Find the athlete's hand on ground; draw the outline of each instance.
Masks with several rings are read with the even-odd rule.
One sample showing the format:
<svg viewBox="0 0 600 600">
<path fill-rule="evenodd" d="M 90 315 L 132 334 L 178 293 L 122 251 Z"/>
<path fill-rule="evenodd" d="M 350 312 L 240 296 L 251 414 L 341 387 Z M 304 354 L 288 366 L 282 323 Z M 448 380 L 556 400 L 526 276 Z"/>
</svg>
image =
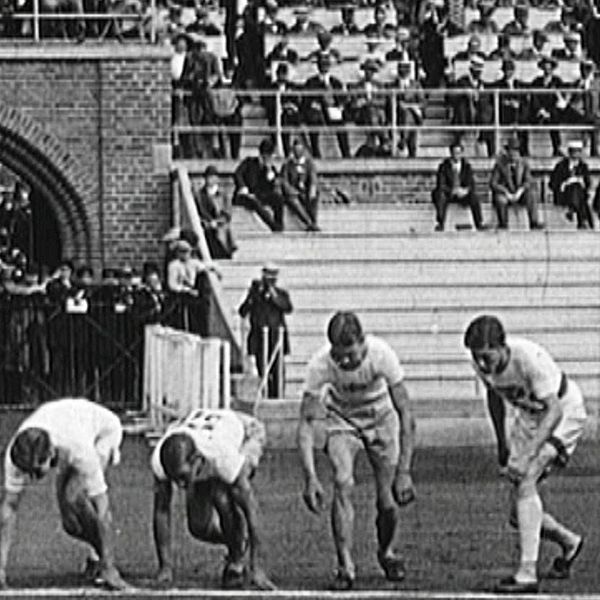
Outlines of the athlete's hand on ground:
<svg viewBox="0 0 600 600">
<path fill-rule="evenodd" d="M 406 505 L 415 500 L 415 490 L 410 473 L 398 473 L 395 478 L 393 485 L 393 493 L 397 503 L 401 506 Z"/>
<path fill-rule="evenodd" d="M 157 575 L 157 581 L 162 584 L 171 584 L 173 580 L 173 571 L 172 567 L 168 566 L 163 566 L 159 571 Z"/>
<path fill-rule="evenodd" d="M 309 510 L 317 514 L 325 508 L 325 493 L 318 479 L 315 477 L 307 480 L 303 496 L 303 498 Z"/>
<path fill-rule="evenodd" d="M 278 590 L 276 586 L 268 577 L 263 569 L 259 567 L 255 567 L 250 569 L 248 574 L 250 583 L 254 586 L 259 590 L 267 591 L 271 591 Z"/>
</svg>

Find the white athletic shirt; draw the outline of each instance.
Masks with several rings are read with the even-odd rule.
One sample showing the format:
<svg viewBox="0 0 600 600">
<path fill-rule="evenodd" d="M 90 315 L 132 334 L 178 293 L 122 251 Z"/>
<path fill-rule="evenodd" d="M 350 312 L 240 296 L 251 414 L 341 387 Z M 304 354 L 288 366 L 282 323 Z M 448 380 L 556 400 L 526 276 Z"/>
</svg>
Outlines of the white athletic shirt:
<svg viewBox="0 0 600 600">
<path fill-rule="evenodd" d="M 488 387 L 492 388 L 498 395 L 521 411 L 531 415 L 543 415 L 548 408 L 544 399 L 553 393 L 558 394 L 561 382 L 562 372 L 551 356 L 544 348 L 532 341 L 517 337 L 510 337 L 505 341 L 510 351 L 510 358 L 504 370 L 498 374 L 488 374 L 481 371 L 478 365 L 474 363 L 474 367 L 478 375 Z M 572 394 L 567 394 L 559 400 L 564 409 L 571 400 Z"/>
<path fill-rule="evenodd" d="M 359 417 L 392 407 L 388 389 L 404 380 L 404 371 L 395 352 L 383 339 L 367 334 L 365 341 L 367 348 L 366 356 L 357 369 L 349 371 L 340 368 L 331 357 L 329 345 L 324 346 L 313 356 L 308 365 L 304 392 L 318 397 L 322 392 L 325 385 L 329 384 L 331 398 L 338 408 L 349 416 Z"/>
<path fill-rule="evenodd" d="M 68 467 L 74 468 L 83 480 L 84 488 L 91 497 L 107 492 L 107 488 L 103 468 L 109 464 L 117 465 L 120 460 L 119 446 L 122 440 L 122 428 L 119 418 L 107 408 L 82 398 L 67 398 L 45 403 L 22 422 L 15 436 L 24 429 L 34 427 L 48 432 L 51 443 L 59 450 L 59 468 Z M 10 450 L 14 437 L 6 449 L 4 486 L 6 491 L 18 494 L 32 478 L 16 467 L 10 458 Z"/>
<path fill-rule="evenodd" d="M 151 458 L 151 468 L 157 480 L 166 481 L 167 477 L 160 461 L 160 449 L 167 438 L 176 433 L 185 433 L 191 437 L 197 450 L 206 459 L 206 464 L 198 480 L 214 478 L 220 479 L 226 483 L 231 484 L 236 480 L 243 466 L 245 458 L 242 452 L 242 448 L 246 435 L 246 421 L 251 422 L 257 421 L 249 416 L 226 409 L 199 409 L 191 412 L 187 417 L 172 424 L 156 445 Z"/>
</svg>

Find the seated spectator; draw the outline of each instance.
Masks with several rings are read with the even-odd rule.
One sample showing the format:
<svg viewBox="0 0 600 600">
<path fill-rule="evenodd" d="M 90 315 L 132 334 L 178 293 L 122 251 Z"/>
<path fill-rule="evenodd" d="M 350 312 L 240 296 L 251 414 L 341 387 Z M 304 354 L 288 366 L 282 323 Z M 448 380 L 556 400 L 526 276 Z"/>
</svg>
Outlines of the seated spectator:
<svg viewBox="0 0 600 600">
<path fill-rule="evenodd" d="M 396 96 L 397 104 L 396 108 L 397 122 L 399 126 L 420 126 L 423 122 L 423 111 L 424 95 L 420 84 L 411 74 L 412 62 L 408 60 L 400 60 L 398 64 L 398 76 L 389 86 L 398 90 Z M 401 129 L 399 147 L 402 152 L 406 147 L 409 158 L 415 158 L 417 150 L 417 131 L 413 129 Z M 388 122 L 391 122 L 391 105 L 388 100 Z"/>
<path fill-rule="evenodd" d="M 283 200 L 280 182 L 273 162 L 274 146 L 272 140 L 264 139 L 259 146 L 259 157 L 246 157 L 237 167 L 234 174 L 235 185 L 234 204 L 240 205 L 256 212 L 272 231 L 283 231 Z"/>
<path fill-rule="evenodd" d="M 538 60 L 548 55 L 548 49 L 547 45 L 549 41 L 547 34 L 543 30 L 535 29 L 532 34 L 532 44 L 530 48 L 524 47 L 516 57 L 520 60 Z"/>
<path fill-rule="evenodd" d="M 529 114 L 529 107 L 528 96 L 525 94 L 511 94 L 509 90 L 527 89 L 528 83 L 515 79 L 515 62 L 511 59 L 504 59 L 501 67 L 503 74 L 502 78 L 492 83 L 491 87 L 496 89 L 507 90 L 499 96 L 500 112 L 500 124 L 504 126 L 517 125 L 522 125 L 527 123 Z M 520 151 L 522 156 L 529 156 L 528 137 L 528 132 L 524 130 L 517 133 L 520 144 Z"/>
<path fill-rule="evenodd" d="M 196 6 L 195 21 L 191 23 L 185 28 L 188 33 L 193 33 L 205 36 L 217 36 L 222 34 L 222 33 L 219 27 L 210 21 L 207 9 L 202 6 Z"/>
<path fill-rule="evenodd" d="M 482 44 L 479 35 L 474 34 L 469 38 L 466 49 L 455 54 L 453 61 L 470 61 L 474 57 L 478 57 L 485 61 L 485 55 L 481 49 Z"/>
<path fill-rule="evenodd" d="M 151 263 L 145 263 L 143 267 L 142 284 L 137 290 L 134 298 L 136 311 L 143 323 L 156 323 L 160 321 L 165 305 L 166 298 L 161 279 L 158 265 Z"/>
<path fill-rule="evenodd" d="M 280 92 L 280 120 L 282 127 L 299 127 L 301 124 L 301 99 L 297 93 L 300 87 L 289 80 L 289 66 L 285 63 L 279 63 L 276 70 L 276 81 L 271 85 L 271 90 Z M 265 106 L 270 127 L 274 128 L 276 125 L 276 114 L 277 104 L 275 95 L 265 97 Z M 290 151 L 290 133 L 285 131 L 281 134 L 284 153 L 287 157 Z"/>
<path fill-rule="evenodd" d="M 361 57 L 361 62 L 365 62 L 368 60 L 375 61 L 379 68 L 383 67 L 386 62 L 386 58 L 381 46 L 386 40 L 372 34 L 367 36 L 365 43 L 367 47 L 367 51 Z"/>
<path fill-rule="evenodd" d="M 299 58 L 298 52 L 289 46 L 289 36 L 285 33 L 282 38 L 275 44 L 266 58 L 266 63 L 270 68 L 273 63 L 284 62 L 294 65 L 298 64 Z"/>
<path fill-rule="evenodd" d="M 552 57 L 558 60 L 581 61 L 583 57 L 583 53 L 580 41 L 580 35 L 576 32 L 571 31 L 564 34 L 563 38 L 564 46 L 561 48 L 554 48 L 551 53 Z"/>
<path fill-rule="evenodd" d="M 531 94 L 531 120 L 533 124 L 545 125 L 548 124 L 557 124 L 559 121 L 560 113 L 564 108 L 566 102 L 561 93 L 555 91 L 565 86 L 562 80 L 553 73 L 558 65 L 556 59 L 549 57 L 544 57 L 538 61 L 538 66 L 544 73 L 536 78 L 530 83 L 532 88 L 543 89 L 549 90 L 546 92 L 536 92 Z M 550 135 L 554 156 L 560 156 L 561 137 L 559 130 L 551 130 Z"/>
<path fill-rule="evenodd" d="M 295 139 L 293 145 L 291 154 L 282 166 L 281 175 L 283 195 L 285 203 L 304 225 L 307 231 L 319 231 L 317 220 L 319 193 L 318 177 L 316 167 L 311 157 L 306 154 L 304 143 L 299 139 Z"/>
<path fill-rule="evenodd" d="M 544 31 L 549 34 L 566 34 L 573 31 L 577 32 L 580 28 L 580 24 L 577 19 L 574 7 L 567 4 L 563 4 L 560 14 L 559 20 L 550 21 L 544 26 Z"/>
<path fill-rule="evenodd" d="M 520 144 L 517 139 L 511 138 L 506 145 L 506 152 L 502 152 L 498 157 L 494 165 L 491 176 L 490 185 L 493 196 L 492 202 L 496 212 L 498 224 L 498 229 L 508 229 L 508 207 L 514 205 L 525 206 L 527 210 L 530 230 L 543 229 L 543 225 L 539 222 L 537 202 L 531 190 L 532 178 L 530 167 L 526 159 L 520 156 Z"/>
<path fill-rule="evenodd" d="M 320 56 L 317 62 L 319 73 L 309 78 L 306 83 L 304 89 L 312 94 L 303 96 L 302 114 L 304 122 L 310 126 L 314 125 L 319 126 L 325 125 L 338 127 L 344 124 L 343 109 L 346 99 L 344 95 L 338 92 L 343 92 L 344 88 L 342 82 L 330 73 L 331 59 L 327 56 Z M 345 158 L 350 156 L 348 135 L 343 127 L 336 132 L 341 154 Z M 312 157 L 321 158 L 321 153 L 319 145 L 319 133 L 315 131 L 309 131 Z"/>
<path fill-rule="evenodd" d="M 415 63 L 417 57 L 414 49 L 411 44 L 411 37 L 410 30 L 405 27 L 399 27 L 396 32 L 396 36 L 395 37 L 396 43 L 395 47 L 386 53 L 385 56 L 386 61 L 412 60 Z"/>
<path fill-rule="evenodd" d="M 341 53 L 336 49 L 332 47 L 333 35 L 327 31 L 323 30 L 317 33 L 317 40 L 319 48 L 309 53 L 307 57 L 308 60 L 315 61 L 321 56 L 326 55 L 330 57 L 332 63 L 339 63 L 342 59 Z"/>
<path fill-rule="evenodd" d="M 363 34 L 370 36 L 375 36 L 383 38 L 392 36 L 394 28 L 392 24 L 386 24 L 387 16 L 385 6 L 381 4 L 377 4 L 374 8 L 374 21 L 366 26 L 363 30 Z"/>
<path fill-rule="evenodd" d="M 289 30 L 289 34 L 300 35 L 313 35 L 322 30 L 322 26 L 314 21 L 309 20 L 309 8 L 301 6 L 294 10 L 294 13 L 296 20 Z"/>
<path fill-rule="evenodd" d="M 192 247 L 186 240 L 178 240 L 174 245 L 175 257 L 168 263 L 167 270 L 167 287 L 170 292 L 198 296 L 198 277 L 205 272 L 206 268 L 202 261 L 192 255 Z"/>
<path fill-rule="evenodd" d="M 212 165 L 208 165 L 204 172 L 204 181 L 200 190 L 194 197 L 196 206 L 205 235 L 210 254 L 213 259 L 228 259 L 232 257 L 237 247 L 234 241 L 230 226 L 231 218 L 231 212 L 227 209 L 224 197 L 219 186 L 218 170 Z"/>
<path fill-rule="evenodd" d="M 276 0 L 267 0 L 265 4 L 266 14 L 263 23 L 264 32 L 276 35 L 283 35 L 287 34 L 288 30 L 286 23 L 280 19 L 277 18 L 278 6 Z"/>
<path fill-rule="evenodd" d="M 495 4 L 494 0 L 479 0 L 477 7 L 480 14 L 479 18 L 470 22 L 467 27 L 467 32 L 473 34 L 496 34 L 499 32 L 499 28 L 492 16 L 495 9 Z"/>
<path fill-rule="evenodd" d="M 379 71 L 379 67 L 377 63 L 371 59 L 367 59 L 362 63 L 360 67 L 364 74 L 360 81 L 354 84 L 350 84 L 348 87 L 349 94 L 345 112 L 346 121 L 352 121 L 361 126 L 384 126 L 386 123 L 386 97 L 380 92 L 386 87 L 375 79 L 375 75 Z M 386 133 L 382 131 L 378 134 L 382 139 L 386 137 Z"/>
<path fill-rule="evenodd" d="M 483 224 L 480 202 L 476 192 L 475 182 L 472 168 L 468 160 L 463 157 L 463 145 L 458 141 L 450 144 L 450 157 L 443 160 L 438 167 L 436 183 L 436 187 L 432 192 L 432 199 L 436 212 L 436 222 L 435 231 L 444 231 L 448 203 L 457 203 L 463 206 L 469 206 L 472 214 L 474 224 L 479 231 L 488 228 Z"/>
<path fill-rule="evenodd" d="M 593 218 L 588 199 L 590 192 L 591 185 L 589 168 L 587 164 L 582 158 L 583 143 L 579 140 L 574 140 L 568 143 L 568 156 L 560 160 L 555 166 L 550 178 L 550 186 L 552 190 L 555 204 L 567 207 L 568 211 L 567 216 L 571 221 L 574 215 L 577 215 L 577 229 L 594 228 Z"/>
<path fill-rule="evenodd" d="M 527 3 L 523 2 L 517 2 L 514 6 L 514 19 L 506 24 L 501 31 L 510 36 L 523 36 L 530 33 L 529 20 L 529 7 Z"/>
<path fill-rule="evenodd" d="M 367 133 L 366 141 L 358 149 L 355 154 L 355 158 L 380 158 L 391 157 L 392 154 L 389 140 L 386 136 L 382 141 L 380 132 L 376 131 L 371 131 Z"/>
<path fill-rule="evenodd" d="M 355 6 L 352 4 L 346 4 L 341 6 L 341 13 L 342 23 L 332 27 L 331 33 L 337 35 L 355 35 L 360 33 L 360 30 L 358 26 L 355 22 Z"/>
<path fill-rule="evenodd" d="M 580 76 L 573 84 L 574 91 L 568 95 L 568 103 L 561 116 L 563 121 L 568 124 L 575 125 L 577 124 L 597 126 L 600 121 L 600 85 L 594 74 L 595 69 L 593 61 L 587 59 L 580 62 Z M 598 155 L 596 126 L 589 132 L 590 140 L 590 153 L 592 157 Z"/>
<path fill-rule="evenodd" d="M 499 60 L 516 59 L 516 53 L 511 49 L 510 44 L 510 36 L 500 33 L 497 38 L 497 47 L 488 55 L 487 60 Z"/>
</svg>

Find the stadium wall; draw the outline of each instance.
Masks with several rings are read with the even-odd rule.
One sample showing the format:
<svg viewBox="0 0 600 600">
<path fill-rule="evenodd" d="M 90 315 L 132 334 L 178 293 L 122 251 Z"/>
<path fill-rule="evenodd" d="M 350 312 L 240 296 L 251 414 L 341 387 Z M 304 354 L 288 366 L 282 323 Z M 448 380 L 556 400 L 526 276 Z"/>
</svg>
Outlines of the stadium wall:
<svg viewBox="0 0 600 600">
<path fill-rule="evenodd" d="M 57 214 L 65 253 L 82 261 L 88 261 L 97 267 L 139 262 L 157 256 L 158 241 L 170 224 L 170 186 L 168 168 L 170 153 L 171 89 L 168 50 L 146 46 L 78 46 L 61 45 L 17 46 L 0 48 L 0 160 L 38 188 Z"/>
</svg>

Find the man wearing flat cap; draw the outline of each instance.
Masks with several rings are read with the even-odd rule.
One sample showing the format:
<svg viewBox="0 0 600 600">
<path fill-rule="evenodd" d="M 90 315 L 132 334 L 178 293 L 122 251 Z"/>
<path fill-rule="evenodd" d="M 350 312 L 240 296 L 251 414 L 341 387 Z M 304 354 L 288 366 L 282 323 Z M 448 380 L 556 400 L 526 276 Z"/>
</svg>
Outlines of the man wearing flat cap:
<svg viewBox="0 0 600 600">
<path fill-rule="evenodd" d="M 303 120 L 307 125 L 321 127 L 325 125 L 339 127 L 336 135 L 342 157 L 346 158 L 350 156 L 348 135 L 344 127 L 344 117 L 343 110 L 346 100 L 345 96 L 338 92 L 343 92 L 344 86 L 342 82 L 330 73 L 331 65 L 331 57 L 322 54 L 317 61 L 318 73 L 307 80 L 304 89 L 312 94 L 303 96 L 302 109 Z M 310 131 L 309 136 L 311 147 L 311 153 L 314 158 L 322 158 L 319 144 L 319 133 L 315 131 Z"/>
<path fill-rule="evenodd" d="M 493 205 L 496 211 L 498 229 L 508 229 L 508 206 L 513 205 L 521 205 L 527 209 L 530 230 L 543 229 L 543 225 L 539 222 L 537 202 L 531 190 L 532 178 L 530 167 L 526 159 L 521 157 L 519 152 L 520 144 L 518 139 L 511 137 L 506 144 L 506 152 L 500 153 L 493 168 L 490 183 L 493 196 Z"/>
<path fill-rule="evenodd" d="M 536 125 L 546 125 L 559 123 L 561 113 L 565 106 L 561 107 L 562 96 L 557 90 L 565 87 L 564 82 L 553 73 L 558 64 L 556 59 L 547 56 L 541 58 L 538 62 L 538 66 L 542 71 L 542 75 L 535 78 L 531 83 L 531 87 L 535 89 L 544 89 L 549 91 L 537 92 L 532 93 L 531 98 L 531 122 Z M 554 129 L 550 131 L 550 135 L 554 156 L 561 156 L 560 148 L 561 142 L 560 132 Z"/>
<path fill-rule="evenodd" d="M 572 221 L 572 214 L 577 216 L 577 229 L 594 228 L 592 213 L 589 203 L 589 198 L 591 186 L 589 166 L 582 158 L 583 142 L 579 140 L 571 140 L 568 145 L 568 156 L 560 160 L 556 165 L 551 175 L 550 182 L 555 204 L 568 208 L 567 218 Z"/>
<path fill-rule="evenodd" d="M 341 6 L 341 14 L 342 22 L 339 24 L 332 27 L 331 33 L 337 35 L 355 35 L 360 33 L 360 30 L 358 26 L 355 22 L 355 6 L 352 4 L 346 4 Z"/>
<path fill-rule="evenodd" d="M 249 317 L 250 323 L 250 328 L 247 340 L 247 349 L 249 354 L 254 356 L 257 369 L 261 379 L 265 376 L 264 351 L 265 327 L 267 331 L 267 361 L 271 362 L 271 355 L 276 348 L 279 337 L 280 327 L 283 331 L 283 347 L 275 359 L 268 375 L 266 392 L 269 398 L 284 397 L 284 381 L 280 381 L 279 374 L 283 369 L 280 363 L 283 359 L 283 355 L 288 355 L 290 351 L 285 315 L 291 313 L 293 309 L 288 292 L 284 289 L 276 285 L 279 269 L 274 263 L 268 262 L 263 266 L 261 278 L 252 281 L 246 297 L 238 309 L 238 313 L 242 318 Z"/>
</svg>

